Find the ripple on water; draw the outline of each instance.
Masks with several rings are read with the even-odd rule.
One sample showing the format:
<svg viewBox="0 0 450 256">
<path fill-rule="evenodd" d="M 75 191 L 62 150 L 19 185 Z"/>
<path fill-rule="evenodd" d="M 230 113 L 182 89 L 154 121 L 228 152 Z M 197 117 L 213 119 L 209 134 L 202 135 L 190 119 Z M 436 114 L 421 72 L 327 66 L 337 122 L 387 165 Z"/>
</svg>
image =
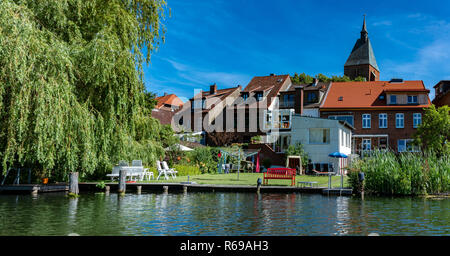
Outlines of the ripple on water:
<svg viewBox="0 0 450 256">
<path fill-rule="evenodd" d="M 121 197 L 113 193 L 109 195 L 101 194 L 82 194 L 78 199 L 69 199 L 63 195 L 43 194 L 32 197 L 28 195 L 13 196 L 9 195 L 0 195 L 0 235 L 66 235 L 72 233 L 83 235 L 248 235 L 365 235 L 376 233 L 382 235 L 449 235 L 450 223 L 449 209 L 450 199 L 438 200 L 428 200 L 409 198 L 374 198 L 368 197 L 364 200 L 350 197 L 327 197 L 319 195 L 285 194 L 221 193 L 156 194 L 154 193 L 130 194 Z"/>
</svg>

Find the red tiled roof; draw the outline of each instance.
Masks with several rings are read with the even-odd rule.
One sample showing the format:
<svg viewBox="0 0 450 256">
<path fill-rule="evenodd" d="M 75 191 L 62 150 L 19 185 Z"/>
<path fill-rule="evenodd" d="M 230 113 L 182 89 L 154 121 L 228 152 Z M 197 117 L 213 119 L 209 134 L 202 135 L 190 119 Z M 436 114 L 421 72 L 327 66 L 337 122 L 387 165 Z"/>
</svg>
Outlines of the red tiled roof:
<svg viewBox="0 0 450 256">
<path fill-rule="evenodd" d="M 157 102 L 156 108 L 159 108 L 165 105 L 166 104 L 177 106 L 179 107 L 183 105 L 183 102 L 174 94 L 167 94 L 169 95 L 161 96 L 156 98 Z"/>
<path fill-rule="evenodd" d="M 427 107 L 431 104 L 428 95 L 429 90 L 426 89 L 422 81 L 405 81 L 401 83 L 391 83 L 388 81 L 371 81 L 369 82 L 333 82 L 329 89 L 321 109 L 338 109 L 361 108 L 422 108 Z M 378 99 L 380 95 L 385 92 L 422 92 L 427 94 L 427 98 L 428 104 L 424 105 L 387 105 L 385 100 Z M 339 100 L 340 96 L 342 100 Z"/>
</svg>

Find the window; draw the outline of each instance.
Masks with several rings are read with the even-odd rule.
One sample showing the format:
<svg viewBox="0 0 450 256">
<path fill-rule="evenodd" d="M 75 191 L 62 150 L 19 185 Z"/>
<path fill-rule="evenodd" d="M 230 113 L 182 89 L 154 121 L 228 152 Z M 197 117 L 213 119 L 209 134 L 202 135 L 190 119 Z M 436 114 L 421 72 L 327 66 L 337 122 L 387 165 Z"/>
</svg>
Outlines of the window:
<svg viewBox="0 0 450 256">
<path fill-rule="evenodd" d="M 414 113 L 413 116 L 413 128 L 418 128 L 418 127 L 422 122 L 422 117 L 421 113 Z"/>
<path fill-rule="evenodd" d="M 285 129 L 289 129 L 290 127 L 291 121 L 290 123 L 291 118 L 291 114 L 290 111 L 279 111 L 281 112 L 280 114 L 281 128 Z"/>
<path fill-rule="evenodd" d="M 316 93 L 314 92 L 308 92 L 307 95 L 307 102 L 310 103 L 316 103 L 318 102 L 318 98 Z"/>
<path fill-rule="evenodd" d="M 418 103 L 418 96 L 416 95 L 412 96 L 408 96 L 408 104 L 414 104 Z"/>
<path fill-rule="evenodd" d="M 270 128 L 281 129 L 290 129 L 291 127 L 291 120 L 292 112 L 295 110 L 287 109 L 280 109 L 282 110 L 268 111 L 267 110 L 266 119 L 266 129 L 272 129 Z"/>
<path fill-rule="evenodd" d="M 278 153 L 282 153 L 286 151 L 288 148 L 290 144 L 291 136 L 289 135 L 280 135 L 276 140 L 274 143 L 274 147 L 273 150 Z"/>
<path fill-rule="evenodd" d="M 402 113 L 397 113 L 396 116 L 396 128 L 404 128 L 404 114 Z"/>
<path fill-rule="evenodd" d="M 249 96 L 249 93 L 247 92 L 243 93 L 242 92 L 242 97 L 245 102 L 248 98 Z"/>
<path fill-rule="evenodd" d="M 363 139 L 362 142 L 362 150 L 365 151 L 370 151 L 371 149 L 371 139 Z"/>
<path fill-rule="evenodd" d="M 309 131 L 309 143 L 312 144 L 329 144 L 330 142 L 330 129 L 314 128 L 310 128 Z"/>
<path fill-rule="evenodd" d="M 351 133 L 347 133 L 346 136 L 347 136 L 346 141 L 347 143 L 346 145 L 349 149 L 351 145 L 350 141 L 351 139 Z"/>
<path fill-rule="evenodd" d="M 390 104 L 397 104 L 397 96 L 395 95 L 390 95 Z"/>
<path fill-rule="evenodd" d="M 398 140 L 398 152 L 420 152 L 420 148 L 416 145 L 413 144 L 413 140 L 411 139 L 400 139 L 402 140 Z"/>
<path fill-rule="evenodd" d="M 265 129 L 271 129 L 272 127 L 272 112 L 270 111 L 264 111 L 265 113 Z"/>
<path fill-rule="evenodd" d="M 342 115 L 340 116 L 328 116 L 329 119 L 333 119 L 338 120 L 345 121 L 351 125 L 353 126 L 354 124 L 354 119 L 352 115 Z"/>
<path fill-rule="evenodd" d="M 369 114 L 363 114 L 362 117 L 362 128 L 371 128 L 371 115 Z"/>
<path fill-rule="evenodd" d="M 385 113 L 381 113 L 383 114 L 379 114 L 379 128 L 387 128 L 388 124 L 387 123 L 387 114 Z"/>
<path fill-rule="evenodd" d="M 387 149 L 387 138 L 383 137 L 384 138 L 379 138 L 379 149 Z"/>
<path fill-rule="evenodd" d="M 281 104 L 279 104 L 283 107 L 294 107 L 294 95 L 292 94 L 286 94 L 284 95 L 283 96 L 283 100 Z"/>
<path fill-rule="evenodd" d="M 255 95 L 255 99 L 258 101 L 262 100 L 263 96 L 263 92 L 256 92 Z"/>
</svg>

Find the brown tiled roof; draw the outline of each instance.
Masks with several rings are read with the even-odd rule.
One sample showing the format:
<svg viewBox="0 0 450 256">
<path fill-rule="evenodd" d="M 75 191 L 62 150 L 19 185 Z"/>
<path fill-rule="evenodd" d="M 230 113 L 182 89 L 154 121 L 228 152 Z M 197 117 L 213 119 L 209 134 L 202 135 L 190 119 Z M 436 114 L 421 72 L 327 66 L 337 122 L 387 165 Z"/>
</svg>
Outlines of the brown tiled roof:
<svg viewBox="0 0 450 256">
<path fill-rule="evenodd" d="M 156 98 L 157 102 L 155 109 L 156 108 L 160 108 L 166 104 L 172 105 L 180 107 L 184 104 L 183 103 L 175 94 L 167 94 L 169 95 L 161 96 Z"/>
<path fill-rule="evenodd" d="M 269 91 L 269 93 L 265 96 L 267 101 L 267 106 L 270 106 L 272 99 L 276 97 L 287 80 L 290 79 L 289 75 L 272 75 L 268 76 L 257 76 L 252 78 L 252 79 L 242 92 L 252 92 L 265 91 L 263 92 Z"/>
<path fill-rule="evenodd" d="M 401 83 L 391 83 L 388 81 L 372 81 L 368 82 L 333 82 L 329 89 L 321 109 L 334 109 L 365 108 L 422 108 L 430 106 L 430 98 L 427 99 L 428 104 L 422 105 L 407 105 L 409 106 L 401 105 L 387 105 L 385 100 L 380 100 L 379 97 L 382 93 L 395 91 L 396 92 L 405 92 L 418 91 L 426 93 L 428 92 L 422 81 L 405 81 Z M 341 101 L 338 99 L 342 97 Z"/>
<path fill-rule="evenodd" d="M 313 90 L 317 90 L 326 91 L 331 83 L 332 82 L 318 82 L 316 86 L 314 86 L 311 84 L 292 84 L 292 85 L 289 90 L 290 91 L 295 91 L 295 87 L 302 86 L 303 86 L 304 90 L 306 91 Z"/>
<path fill-rule="evenodd" d="M 152 117 L 153 117 L 159 120 L 161 124 L 166 125 L 170 125 L 175 112 L 161 109 L 153 109 L 152 112 Z"/>
<path fill-rule="evenodd" d="M 243 92 L 266 91 L 274 88 L 276 89 L 281 87 L 285 81 L 289 78 L 289 75 L 275 75 L 271 76 L 264 76 L 254 77 L 245 88 Z"/>
</svg>

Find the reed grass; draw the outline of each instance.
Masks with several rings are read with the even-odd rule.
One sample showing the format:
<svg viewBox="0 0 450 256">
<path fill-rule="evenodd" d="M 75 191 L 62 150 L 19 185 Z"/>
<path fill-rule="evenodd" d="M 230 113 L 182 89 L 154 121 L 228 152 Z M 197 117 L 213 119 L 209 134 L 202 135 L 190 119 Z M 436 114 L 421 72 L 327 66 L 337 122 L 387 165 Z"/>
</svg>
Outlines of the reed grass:
<svg viewBox="0 0 450 256">
<path fill-rule="evenodd" d="M 418 153 L 404 153 L 396 154 L 391 151 L 375 151 L 371 156 L 357 161 L 352 164 L 349 169 L 349 182 L 354 189 L 358 190 L 362 187 L 358 179 L 358 172 L 365 172 L 364 188 L 366 192 L 374 194 L 397 195 L 420 195 L 446 193 L 450 191 L 450 157 L 447 155 L 440 155 L 434 152 Z"/>
</svg>

